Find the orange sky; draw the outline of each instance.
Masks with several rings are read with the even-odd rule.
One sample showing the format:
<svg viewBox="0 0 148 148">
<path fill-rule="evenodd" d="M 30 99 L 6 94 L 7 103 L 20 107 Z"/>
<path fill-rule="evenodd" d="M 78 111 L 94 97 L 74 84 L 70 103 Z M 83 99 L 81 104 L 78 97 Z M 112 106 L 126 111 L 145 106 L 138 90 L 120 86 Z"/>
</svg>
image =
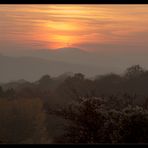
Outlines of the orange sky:
<svg viewBox="0 0 148 148">
<path fill-rule="evenodd" d="M 89 50 L 93 49 L 102 44 L 127 45 L 148 45 L 148 5 L 60 5 L 54 4 L 56 5 L 0 5 L 0 48 L 6 47 L 8 48 L 23 47 L 36 48 L 34 49 L 47 48 L 52 49 L 57 48 L 68 47 L 66 46 L 80 47 Z"/>
</svg>

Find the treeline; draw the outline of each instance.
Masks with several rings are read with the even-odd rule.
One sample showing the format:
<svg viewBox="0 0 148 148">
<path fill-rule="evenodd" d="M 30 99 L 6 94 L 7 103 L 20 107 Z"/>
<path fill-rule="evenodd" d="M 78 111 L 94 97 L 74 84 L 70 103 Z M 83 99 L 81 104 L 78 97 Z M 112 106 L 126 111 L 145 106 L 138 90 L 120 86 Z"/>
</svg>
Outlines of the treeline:
<svg viewBox="0 0 148 148">
<path fill-rule="evenodd" d="M 67 73 L 55 78 L 53 78 L 48 75 L 44 75 L 42 78 L 35 82 L 28 82 L 24 80 L 9 83 L 5 84 L 1 84 L 0 91 L 0 143 L 39 143 L 43 144 L 50 143 L 147 143 L 148 141 L 148 71 L 137 64 L 126 69 L 124 73 L 120 75 L 114 73 L 98 76 L 94 79 L 89 79 L 80 73 L 73 74 Z"/>
</svg>

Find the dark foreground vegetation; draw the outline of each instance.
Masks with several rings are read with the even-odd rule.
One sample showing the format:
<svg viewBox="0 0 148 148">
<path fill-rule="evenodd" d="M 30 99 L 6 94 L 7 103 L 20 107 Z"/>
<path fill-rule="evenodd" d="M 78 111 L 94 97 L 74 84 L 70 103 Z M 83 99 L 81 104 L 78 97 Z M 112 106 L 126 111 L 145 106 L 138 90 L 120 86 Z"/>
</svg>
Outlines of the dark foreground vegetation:
<svg viewBox="0 0 148 148">
<path fill-rule="evenodd" d="M 48 75 L 43 76 L 41 79 L 35 82 L 29 82 L 22 80 L 5 84 L 1 84 L 0 91 L 0 143 L 11 144 L 25 144 L 32 143 L 30 144 L 64 143 L 148 143 L 148 71 L 142 68 L 138 64 L 127 69 L 121 76 L 113 73 L 96 77 L 95 79 L 89 79 L 80 73 L 73 74 L 67 73 L 55 78 L 52 78 Z"/>
</svg>

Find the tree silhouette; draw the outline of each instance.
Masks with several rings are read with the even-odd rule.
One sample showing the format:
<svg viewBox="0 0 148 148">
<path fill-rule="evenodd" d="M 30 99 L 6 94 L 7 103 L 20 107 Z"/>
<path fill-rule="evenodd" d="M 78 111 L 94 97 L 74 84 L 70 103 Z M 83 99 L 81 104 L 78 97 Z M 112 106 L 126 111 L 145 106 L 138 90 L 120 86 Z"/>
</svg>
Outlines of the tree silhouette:
<svg viewBox="0 0 148 148">
<path fill-rule="evenodd" d="M 145 72 L 145 70 L 139 65 L 134 65 L 128 68 L 127 69 L 125 73 L 125 77 L 130 78 L 128 79 L 132 78 L 135 78 L 139 76 Z"/>
</svg>

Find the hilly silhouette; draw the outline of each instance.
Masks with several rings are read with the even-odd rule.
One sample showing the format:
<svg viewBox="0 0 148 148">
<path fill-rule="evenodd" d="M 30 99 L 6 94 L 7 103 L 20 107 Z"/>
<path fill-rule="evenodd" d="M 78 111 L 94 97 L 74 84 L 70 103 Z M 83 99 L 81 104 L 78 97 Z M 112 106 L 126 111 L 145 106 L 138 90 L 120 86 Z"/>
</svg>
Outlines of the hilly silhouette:
<svg viewBox="0 0 148 148">
<path fill-rule="evenodd" d="M 80 73 L 84 73 L 87 77 L 92 77 L 99 74 L 103 74 L 113 72 L 119 73 L 123 71 L 129 64 L 131 65 L 136 62 L 134 61 L 130 63 L 128 62 L 131 60 L 125 60 L 124 55 L 122 59 L 117 55 L 112 56 L 108 53 L 104 53 L 102 52 L 98 53 L 92 52 L 88 52 L 78 48 L 70 47 L 66 47 L 68 48 L 61 48 L 53 50 L 46 49 L 38 50 L 21 50 L 10 52 L 8 53 L 10 54 L 5 53 L 4 55 L 0 55 L 0 65 L 2 68 L 0 80 L 0 82 L 10 81 L 22 79 L 33 81 L 45 74 L 48 74 L 52 76 L 56 76 L 62 74 L 66 72 Z"/>
<path fill-rule="evenodd" d="M 66 47 L 68 48 L 50 49 L 30 50 L 30 49 L 14 51 L 8 53 L 10 54 L 4 53 L 4 55 L 0 55 L 0 65 L 2 68 L 0 80 L 0 82 L 7 81 L 23 79 L 33 81 L 45 74 L 48 74 L 52 76 L 56 76 L 62 74 L 66 72 L 80 73 L 84 73 L 87 77 L 93 77 L 93 76 L 107 73 L 114 72 L 120 74 L 124 69 L 130 65 L 133 65 L 138 63 L 146 68 L 147 66 L 147 60 L 146 58 L 147 54 L 141 52 L 141 54 L 134 52 L 128 52 L 128 54 L 123 53 L 125 52 L 119 53 L 121 52 L 117 51 L 113 54 L 110 53 L 113 51 L 108 50 L 108 52 L 104 52 L 107 50 L 102 50 L 90 52 L 78 48 L 70 47 Z"/>
<path fill-rule="evenodd" d="M 42 75 L 47 74 L 48 74 L 52 76 L 56 76 L 66 72 L 79 72 L 86 73 L 90 75 L 92 74 L 92 72 L 96 70 L 96 68 L 87 66 L 87 65 L 80 64 L 66 63 L 66 62 L 43 59 L 35 57 L 26 57 L 28 56 L 20 57 L 16 57 L 0 55 L 0 65 L 1 69 L 0 78 L 0 82 L 12 81 L 16 80 L 23 79 L 27 80 L 32 81 L 39 79 Z"/>
<path fill-rule="evenodd" d="M 106 70 L 104 71 L 103 69 L 102 73 L 106 72 L 105 73 L 113 71 L 117 73 L 121 73 L 124 69 L 130 65 L 139 64 L 145 66 L 143 67 L 147 67 L 147 59 L 148 53 L 143 49 L 138 52 L 139 47 L 135 47 L 123 46 L 122 49 L 122 53 L 121 51 L 119 47 L 120 46 L 113 46 L 110 50 L 110 46 L 102 46 L 97 48 L 99 49 L 95 51 L 92 50 L 88 51 L 80 48 L 70 47 L 55 49 L 34 49 L 16 50 L 9 50 L 9 52 L 3 52 L 4 54 L 12 56 L 19 56 L 17 57 L 23 56 L 27 56 L 40 58 L 44 59 L 57 61 L 62 62 L 77 64 L 81 64 L 86 65 L 91 67 L 95 67 L 99 68 L 101 67 Z M 130 49 L 130 48 L 134 50 L 128 50 L 128 51 L 124 49 Z"/>
</svg>

